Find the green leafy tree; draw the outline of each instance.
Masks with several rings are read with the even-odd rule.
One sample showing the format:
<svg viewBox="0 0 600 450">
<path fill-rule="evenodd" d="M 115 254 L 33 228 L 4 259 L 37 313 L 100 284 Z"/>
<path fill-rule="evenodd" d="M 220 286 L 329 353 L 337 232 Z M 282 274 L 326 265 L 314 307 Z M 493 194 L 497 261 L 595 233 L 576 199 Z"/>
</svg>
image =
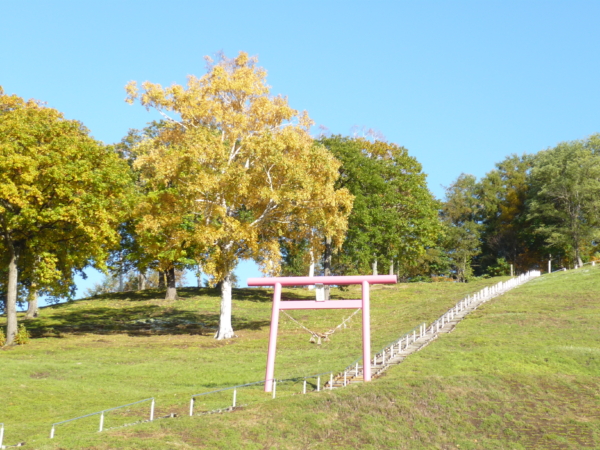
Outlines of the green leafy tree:
<svg viewBox="0 0 600 450">
<path fill-rule="evenodd" d="M 530 173 L 534 159 L 534 155 L 511 155 L 501 162 L 478 183 L 475 194 L 481 203 L 480 211 L 482 251 L 480 256 L 476 258 L 480 274 L 488 272 L 488 267 L 497 267 L 498 261 L 502 259 L 509 264 L 513 264 L 518 270 L 525 271 L 539 262 L 543 250 L 544 242 L 534 231 L 531 221 L 528 217 L 527 205 L 530 193 Z"/>
<path fill-rule="evenodd" d="M 583 262 L 582 258 L 586 248 L 591 252 L 592 242 L 600 240 L 600 135 L 594 135 L 587 139 L 560 143 L 555 147 L 541 152 L 536 155 L 531 175 L 531 198 L 529 204 L 529 218 L 535 222 L 536 232 L 543 236 L 549 246 L 560 248 L 571 255 L 573 261 L 580 266 Z"/>
<path fill-rule="evenodd" d="M 446 188 L 446 199 L 443 205 L 441 215 L 446 227 L 446 240 L 445 244 L 455 276 L 458 281 L 465 282 L 472 276 L 473 272 L 472 262 L 474 257 L 481 252 L 481 225 L 480 220 L 482 205 L 477 193 L 478 188 L 476 179 L 473 175 L 461 174 L 458 178 L 450 187 Z"/>
<path fill-rule="evenodd" d="M 336 273 L 353 273 L 378 272 L 378 263 L 383 262 L 392 273 L 394 260 L 401 265 L 409 265 L 425 253 L 426 248 L 433 246 L 441 230 L 437 214 L 438 203 L 433 197 L 426 186 L 426 176 L 417 160 L 409 155 L 406 149 L 395 144 L 382 141 L 333 136 L 319 140 L 341 161 L 340 176 L 336 183 L 337 188 L 347 188 L 355 197 L 352 213 L 349 218 L 347 235 L 341 250 L 332 258 Z"/>
<path fill-rule="evenodd" d="M 116 229 L 125 208 L 123 204 L 132 181 L 127 165 L 112 148 L 95 141 L 80 122 L 64 119 L 62 114 L 35 101 L 26 101 L 16 96 L 7 96 L 0 88 L 0 236 L 7 260 L 6 302 L 7 324 L 7 344 L 13 344 L 17 330 L 16 306 L 20 272 L 28 277 L 23 280 L 35 289 L 45 288 L 56 293 L 71 288 L 73 271 L 92 263 L 102 268 L 108 251 L 118 240 Z"/>
</svg>

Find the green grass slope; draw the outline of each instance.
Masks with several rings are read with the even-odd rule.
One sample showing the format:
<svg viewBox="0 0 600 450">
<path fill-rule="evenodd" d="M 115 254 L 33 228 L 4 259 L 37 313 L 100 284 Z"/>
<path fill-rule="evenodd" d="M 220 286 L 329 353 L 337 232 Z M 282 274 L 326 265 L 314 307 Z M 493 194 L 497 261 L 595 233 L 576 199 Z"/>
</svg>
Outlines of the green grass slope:
<svg viewBox="0 0 600 450">
<path fill-rule="evenodd" d="M 39 318 L 25 323 L 34 337 L 28 345 L 0 350 L 0 421 L 6 425 L 5 445 L 25 441 L 29 448 L 45 448 L 52 423 L 151 397 L 156 397 L 156 417 L 186 413 L 190 395 L 223 387 L 264 379 L 271 306 L 271 291 L 259 289 L 239 289 L 234 292 L 233 324 L 239 338 L 217 342 L 212 337 L 218 322 L 219 300 L 216 290 L 187 288 L 179 291 L 181 300 L 169 302 L 163 300 L 164 292 L 149 291 L 111 295 L 43 308 Z M 419 284 L 372 287 L 372 349 L 377 350 L 424 321 L 431 321 L 462 297 L 492 283 L 488 280 L 467 285 L 447 284 Z M 310 336 L 282 314 L 280 324 L 276 371 L 276 378 L 286 378 L 342 369 L 361 355 L 361 315 L 356 315 L 347 328 L 336 333 L 330 341 L 318 346 L 308 343 Z M 85 440 L 97 430 L 99 416 L 56 427 L 56 448 L 86 448 Z M 340 323 L 351 311 L 298 311 L 289 313 L 312 329 L 326 331 Z M 109 428 L 147 417 L 148 404 L 106 415 L 105 426 Z M 284 296 L 290 298 L 311 296 L 307 290 L 284 290 Z M 345 292 L 335 291 L 335 297 L 360 298 L 360 291 L 356 288 Z M 278 390 L 280 398 L 297 391 L 299 386 L 281 385 Z M 222 396 L 213 398 L 217 405 L 203 405 L 208 409 L 221 406 Z M 101 440 L 110 438 L 109 432 L 101 434 Z M 248 400 L 241 392 L 240 403 Z M 232 400 L 228 392 L 225 405 Z M 157 440 L 157 448 L 166 448 Z"/>
<path fill-rule="evenodd" d="M 273 401 L 251 404 L 231 413 L 185 417 L 189 394 L 259 379 L 263 376 L 270 304 L 265 291 L 241 290 L 234 308 L 239 338 L 226 343 L 215 342 L 210 335 L 217 315 L 217 299 L 207 291 L 185 291 L 186 299 L 170 304 L 150 298 L 103 298 L 47 309 L 33 331 L 45 337 L 33 340 L 32 344 L 1 352 L 0 421 L 7 423 L 6 444 L 25 439 L 28 448 L 160 449 L 173 448 L 316 448 L 565 449 L 600 448 L 600 266 L 544 276 L 482 306 L 454 329 L 374 382 L 326 392 L 299 395 L 291 388 Z M 422 322 L 434 319 L 457 300 L 489 283 L 473 284 L 422 284 L 380 288 L 373 291 L 373 351 Z M 283 317 L 275 373 L 279 378 L 340 369 L 360 355 L 360 320 L 333 336 L 333 340 L 319 347 L 307 343 L 309 336 Z M 151 396 L 157 397 L 157 416 L 177 411 L 181 417 L 96 433 L 97 416 L 89 422 L 57 429 L 57 437 L 51 442 L 46 436 L 52 422 Z M 326 315 L 296 314 L 313 329 L 327 329 L 337 324 L 344 314 L 333 310 Z M 138 325 L 139 316 L 153 316 L 163 321 L 161 328 Z M 129 417 L 115 416 L 108 427 L 126 423 Z M 141 413 L 133 408 L 130 412 L 132 422 Z M 287 294 L 299 296 L 305 293 L 299 290 Z M 357 297 L 357 290 L 342 296 Z"/>
</svg>

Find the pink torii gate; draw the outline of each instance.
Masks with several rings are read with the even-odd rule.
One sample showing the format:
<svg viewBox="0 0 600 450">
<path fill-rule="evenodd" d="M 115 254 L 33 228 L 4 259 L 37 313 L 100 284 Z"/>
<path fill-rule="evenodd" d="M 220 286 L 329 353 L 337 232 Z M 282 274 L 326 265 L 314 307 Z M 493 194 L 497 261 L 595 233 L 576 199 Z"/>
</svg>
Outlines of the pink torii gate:
<svg viewBox="0 0 600 450">
<path fill-rule="evenodd" d="M 271 392 L 273 384 L 279 314 L 279 310 L 322 309 L 362 309 L 363 361 L 363 381 L 371 381 L 370 348 L 370 300 L 369 293 L 371 284 L 394 284 L 398 282 L 395 275 L 369 275 L 365 276 L 337 276 L 248 278 L 247 286 L 273 286 L 274 290 L 270 332 L 264 392 Z M 282 286 L 333 285 L 353 285 L 362 284 L 362 299 L 346 300 L 303 300 L 281 301 L 281 292 Z"/>
</svg>

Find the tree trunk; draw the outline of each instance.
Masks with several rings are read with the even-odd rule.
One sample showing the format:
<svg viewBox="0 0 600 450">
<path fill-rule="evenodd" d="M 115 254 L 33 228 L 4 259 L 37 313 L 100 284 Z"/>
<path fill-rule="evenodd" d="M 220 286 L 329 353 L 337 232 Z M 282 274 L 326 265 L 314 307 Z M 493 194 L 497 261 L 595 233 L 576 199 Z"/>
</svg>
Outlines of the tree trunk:
<svg viewBox="0 0 600 450">
<path fill-rule="evenodd" d="M 389 275 L 393 275 L 394 273 L 394 263 L 393 258 L 390 262 L 389 271 Z"/>
<path fill-rule="evenodd" d="M 310 261 L 309 272 L 308 276 L 310 277 L 314 277 L 315 268 L 314 255 L 312 248 L 311 247 L 310 254 Z M 309 290 L 313 290 L 315 288 L 314 285 L 311 285 L 307 287 Z"/>
<path fill-rule="evenodd" d="M 14 245 L 9 245 L 10 259 L 8 269 L 8 281 L 6 301 L 6 313 L 7 317 L 6 336 L 6 345 L 10 345 L 14 344 L 14 340 L 17 332 L 17 310 L 16 312 L 17 294 L 18 269 L 17 265 L 18 255 Z"/>
<path fill-rule="evenodd" d="M 176 268 L 172 267 L 165 272 L 167 281 L 166 300 L 177 300 L 176 282 L 175 269 Z"/>
<path fill-rule="evenodd" d="M 372 271 L 374 276 L 378 275 L 378 269 L 377 267 L 378 263 L 377 259 L 375 259 L 372 265 Z"/>
<path fill-rule="evenodd" d="M 159 270 L 158 273 L 158 289 L 163 289 L 166 287 L 165 282 L 165 272 Z"/>
<path fill-rule="evenodd" d="M 332 248 L 332 240 L 329 236 L 328 238 L 326 238 L 324 255 L 323 266 L 324 272 L 324 276 L 331 276 Z M 325 299 L 327 302 L 330 298 L 330 286 L 325 284 L 324 289 L 324 293 Z"/>
<path fill-rule="evenodd" d="M 576 268 L 584 266 L 583 265 L 583 261 L 582 261 L 579 249 L 578 243 L 575 245 L 577 245 L 575 249 Z"/>
<path fill-rule="evenodd" d="M 146 289 L 146 274 L 140 271 L 138 277 L 138 290 L 142 291 Z"/>
<path fill-rule="evenodd" d="M 221 282 L 221 301 L 220 310 L 219 327 L 217 332 L 214 337 L 215 339 L 220 340 L 227 339 L 235 337 L 231 322 L 232 310 L 232 271 L 229 272 Z"/>
<path fill-rule="evenodd" d="M 28 302 L 28 309 L 26 314 L 24 318 L 27 319 L 32 319 L 38 317 L 39 311 L 38 304 L 38 300 L 37 289 L 33 286 L 32 286 L 29 293 Z"/>
<path fill-rule="evenodd" d="M 200 288 L 202 287 L 202 274 L 201 267 L 198 263 L 197 268 L 196 274 L 197 280 L 197 287 Z"/>
<path fill-rule="evenodd" d="M 119 283 L 118 292 L 124 292 L 124 276 L 122 271 L 120 268 L 118 277 Z"/>
</svg>

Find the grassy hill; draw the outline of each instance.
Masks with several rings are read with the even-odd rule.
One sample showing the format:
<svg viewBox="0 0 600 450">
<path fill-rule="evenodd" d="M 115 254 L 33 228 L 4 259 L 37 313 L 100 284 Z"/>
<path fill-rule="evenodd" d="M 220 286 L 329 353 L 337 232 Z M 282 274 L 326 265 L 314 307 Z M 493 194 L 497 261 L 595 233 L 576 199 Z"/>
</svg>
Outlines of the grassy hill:
<svg viewBox="0 0 600 450">
<path fill-rule="evenodd" d="M 27 441 L 26 448 L 162 449 L 171 448 L 458 448 L 462 449 L 547 448 L 600 448 L 600 266 L 544 276 L 482 306 L 453 330 L 373 383 L 301 396 L 297 382 L 278 387 L 278 399 L 248 404 L 231 413 L 186 417 L 190 394 L 258 380 L 264 376 L 271 296 L 267 290 L 237 290 L 233 322 L 239 338 L 220 343 L 212 339 L 218 315 L 218 299 L 214 290 L 182 289 L 180 301 L 166 303 L 157 292 L 148 292 L 106 296 L 43 309 L 41 318 L 26 324 L 36 337 L 30 344 L 0 352 L 0 422 L 7 424 L 5 444 Z M 464 296 L 498 279 L 466 284 L 418 284 L 376 287 L 372 294 L 373 351 L 425 321 L 430 322 Z M 340 370 L 360 356 L 360 318 L 319 347 L 308 342 L 310 336 L 282 315 L 276 369 L 278 379 Z M 174 412 L 180 417 L 96 433 L 98 416 L 57 427 L 57 437 L 51 441 L 47 438 L 52 423 L 153 396 L 157 399 L 157 418 Z M 296 312 L 290 314 L 313 330 L 327 330 L 338 324 L 349 311 Z M 115 427 L 147 416 L 148 404 L 107 415 L 106 428 Z M 258 393 L 239 392 L 239 405 L 257 397 Z M 358 298 L 360 292 L 352 289 L 335 295 Z M 308 295 L 306 290 L 288 290 L 287 297 Z M 215 401 L 228 403 L 231 392 L 226 393 Z"/>
</svg>

